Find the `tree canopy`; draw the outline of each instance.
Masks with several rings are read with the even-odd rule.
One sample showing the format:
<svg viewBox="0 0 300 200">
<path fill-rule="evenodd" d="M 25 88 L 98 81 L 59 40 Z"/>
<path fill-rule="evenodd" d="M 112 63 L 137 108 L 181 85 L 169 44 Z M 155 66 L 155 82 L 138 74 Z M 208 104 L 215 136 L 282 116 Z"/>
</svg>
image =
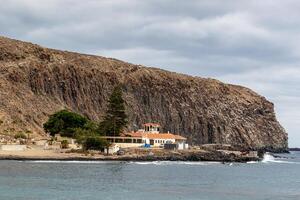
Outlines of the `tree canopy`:
<svg viewBox="0 0 300 200">
<path fill-rule="evenodd" d="M 51 135 L 52 137 L 56 134 L 60 134 L 61 136 L 70 137 L 74 137 L 76 127 L 77 128 L 83 128 L 88 125 L 90 121 L 85 117 L 84 117 L 79 114 L 66 110 L 62 110 L 58 112 L 57 112 L 50 116 L 48 121 L 43 125 L 45 131 Z"/>
<path fill-rule="evenodd" d="M 48 121 L 44 125 L 44 130 L 52 136 L 56 134 L 60 134 L 62 136 L 75 138 L 78 143 L 81 144 L 84 150 L 102 150 L 109 146 L 109 142 L 102 138 L 97 124 L 81 115 L 67 110 L 62 110 L 57 112 L 50 116 Z M 62 142 L 62 147 L 67 148 L 68 144 Z"/>
<path fill-rule="evenodd" d="M 104 120 L 100 123 L 99 128 L 100 132 L 104 134 L 104 135 L 113 136 L 119 136 L 120 134 L 126 126 L 127 124 L 127 116 L 125 110 L 125 103 L 122 96 L 122 90 L 121 86 L 116 86 L 118 87 L 115 87 L 110 97 L 108 103 L 109 101 L 108 109 L 105 115 Z"/>
</svg>

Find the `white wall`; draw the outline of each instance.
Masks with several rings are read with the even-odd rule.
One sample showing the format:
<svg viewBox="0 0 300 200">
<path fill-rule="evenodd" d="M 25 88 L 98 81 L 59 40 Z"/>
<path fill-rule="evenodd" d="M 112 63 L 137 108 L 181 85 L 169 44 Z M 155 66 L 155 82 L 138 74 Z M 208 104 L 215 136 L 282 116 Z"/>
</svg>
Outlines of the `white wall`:
<svg viewBox="0 0 300 200">
<path fill-rule="evenodd" d="M 108 152 L 108 154 L 113 154 L 118 152 L 120 148 L 118 145 L 116 145 L 112 147 L 109 147 Z M 107 153 L 107 149 L 105 149 L 104 152 Z"/>
<path fill-rule="evenodd" d="M 188 149 L 188 144 L 184 142 L 178 142 L 178 148 L 179 150 Z"/>
<path fill-rule="evenodd" d="M 170 143 L 175 143 L 175 139 L 155 139 L 154 141 L 154 145 L 152 146 L 157 147 L 161 145 L 161 144 Z M 149 143 L 147 144 L 150 144 L 150 140 Z"/>
<path fill-rule="evenodd" d="M 140 147 L 144 144 L 140 143 L 113 143 L 116 144 L 121 148 L 131 148 L 136 147 L 134 148 L 139 147 Z"/>
</svg>

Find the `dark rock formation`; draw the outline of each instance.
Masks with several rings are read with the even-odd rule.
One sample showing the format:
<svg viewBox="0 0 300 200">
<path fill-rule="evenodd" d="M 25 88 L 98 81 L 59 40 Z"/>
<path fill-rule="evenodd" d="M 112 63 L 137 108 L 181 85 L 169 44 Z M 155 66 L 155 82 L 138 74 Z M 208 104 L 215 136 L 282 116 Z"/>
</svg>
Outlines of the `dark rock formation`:
<svg viewBox="0 0 300 200">
<path fill-rule="evenodd" d="M 180 134 L 187 137 L 191 144 L 216 143 L 238 145 L 244 148 L 282 150 L 287 149 L 287 134 L 278 122 L 275 117 L 273 104 L 251 90 L 240 86 L 225 84 L 217 80 L 194 77 L 153 68 L 149 68 L 131 64 L 114 59 L 48 49 L 32 44 L 0 37 L 0 133 L 5 134 L 21 131 L 31 132 L 34 137 L 43 135 L 42 124 L 47 120 L 48 115 L 63 108 L 68 108 L 85 115 L 94 120 L 101 120 L 106 109 L 106 102 L 114 86 L 122 82 L 129 119 L 129 129 L 135 129 L 145 122 L 159 122 L 162 126 L 164 131 L 168 131 Z"/>
</svg>

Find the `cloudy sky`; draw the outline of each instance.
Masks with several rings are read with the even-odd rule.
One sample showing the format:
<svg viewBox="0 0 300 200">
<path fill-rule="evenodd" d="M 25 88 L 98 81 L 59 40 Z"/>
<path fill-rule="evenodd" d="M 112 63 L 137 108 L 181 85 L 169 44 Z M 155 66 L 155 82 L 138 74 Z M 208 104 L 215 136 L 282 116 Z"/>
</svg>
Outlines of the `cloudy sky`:
<svg viewBox="0 0 300 200">
<path fill-rule="evenodd" d="M 48 47 L 113 57 L 134 63 L 158 67 L 196 76 L 216 78 L 225 82 L 244 85 L 251 88 L 274 102 L 278 118 L 289 134 L 289 143 L 291 147 L 300 145 L 300 135 L 298 131 L 300 123 L 300 1 L 294 0 L 197 0 L 182 1 L 166 0 L 72 0 L 0 0 L 0 35 L 37 43 Z"/>
</svg>

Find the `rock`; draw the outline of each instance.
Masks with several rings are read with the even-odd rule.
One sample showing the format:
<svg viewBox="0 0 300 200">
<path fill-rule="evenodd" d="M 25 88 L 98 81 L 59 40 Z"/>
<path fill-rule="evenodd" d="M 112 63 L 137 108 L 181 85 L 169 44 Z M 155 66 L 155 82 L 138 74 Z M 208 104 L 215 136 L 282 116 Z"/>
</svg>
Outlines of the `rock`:
<svg viewBox="0 0 300 200">
<path fill-rule="evenodd" d="M 165 132 L 169 131 L 187 137 L 190 144 L 195 145 L 210 143 L 228 144 L 234 146 L 239 146 L 246 149 L 266 149 L 274 151 L 287 150 L 287 134 L 276 119 L 273 104 L 250 89 L 240 86 L 225 84 L 217 80 L 194 77 L 153 68 L 142 67 L 114 59 L 55 50 L 45 48 L 32 44 L 0 37 L 0 133 L 7 134 L 13 134 L 19 131 L 29 131 L 33 137 L 40 137 L 44 135 L 42 124 L 47 120 L 49 115 L 63 108 L 67 108 L 87 116 L 92 119 L 97 121 L 101 120 L 107 107 L 107 100 L 113 88 L 119 84 L 123 85 L 124 95 L 129 121 L 128 129 L 131 130 L 141 126 L 144 122 L 159 122 Z"/>
</svg>

